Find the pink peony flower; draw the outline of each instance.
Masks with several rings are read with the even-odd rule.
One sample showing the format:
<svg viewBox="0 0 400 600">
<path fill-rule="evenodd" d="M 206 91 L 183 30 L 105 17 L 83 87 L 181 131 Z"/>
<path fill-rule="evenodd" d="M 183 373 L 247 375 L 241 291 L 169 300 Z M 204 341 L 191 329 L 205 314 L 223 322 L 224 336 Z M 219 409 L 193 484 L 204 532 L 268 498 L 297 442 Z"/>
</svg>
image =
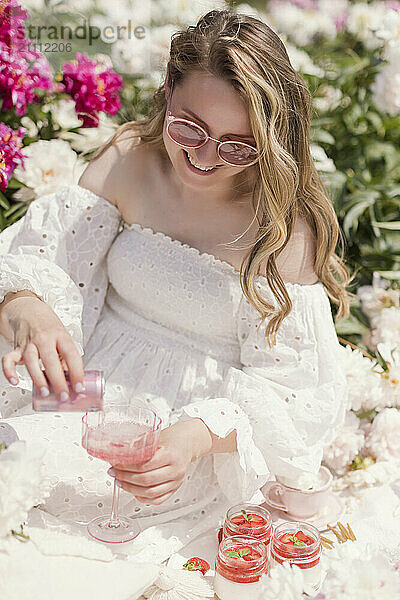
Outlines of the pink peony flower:
<svg viewBox="0 0 400 600">
<path fill-rule="evenodd" d="M 384 2 L 386 8 L 391 9 L 398 12 L 399 10 L 400 12 L 400 1 L 398 0 L 388 0 Z"/>
<path fill-rule="evenodd" d="M 50 67 L 46 59 L 38 52 L 21 53 L 13 52 L 4 42 L 0 42 L 0 97 L 2 100 L 2 112 L 14 109 L 19 117 L 26 113 L 28 104 L 35 103 L 40 101 L 35 89 L 53 90 L 54 86 Z M 34 61 L 32 67 L 29 63 Z"/>
<path fill-rule="evenodd" d="M 121 103 L 118 92 L 123 85 L 122 77 L 108 67 L 88 58 L 87 53 L 76 53 L 76 61 L 65 63 L 63 71 L 63 79 L 64 91 L 69 94 L 74 99 L 77 116 L 83 120 L 83 127 L 97 127 L 99 122 L 98 112 L 104 112 L 111 115 L 116 114 L 121 106 Z"/>
<path fill-rule="evenodd" d="M 3 0 L 0 4 L 0 41 L 4 42 L 7 46 L 11 47 L 12 44 L 24 39 L 24 24 L 23 22 L 29 15 L 28 11 L 22 8 L 16 0 Z"/>
<path fill-rule="evenodd" d="M 0 190 L 5 191 L 8 185 L 9 180 L 15 168 L 20 164 L 23 166 L 23 159 L 27 157 L 21 153 L 22 143 L 22 139 L 26 132 L 24 128 L 20 128 L 16 131 L 10 128 L 5 124 L 0 122 Z"/>
</svg>

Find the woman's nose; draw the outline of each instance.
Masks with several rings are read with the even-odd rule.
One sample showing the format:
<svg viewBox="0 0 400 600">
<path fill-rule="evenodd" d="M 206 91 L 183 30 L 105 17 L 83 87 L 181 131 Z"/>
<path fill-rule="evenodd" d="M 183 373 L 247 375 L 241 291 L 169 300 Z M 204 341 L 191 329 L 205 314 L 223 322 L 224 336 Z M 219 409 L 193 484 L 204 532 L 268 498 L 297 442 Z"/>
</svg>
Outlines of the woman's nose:
<svg viewBox="0 0 400 600">
<path fill-rule="evenodd" d="M 195 152 L 196 160 L 203 166 L 211 166 L 221 162 L 218 155 L 217 150 L 217 142 L 209 139 L 204 145 L 196 149 Z"/>
</svg>

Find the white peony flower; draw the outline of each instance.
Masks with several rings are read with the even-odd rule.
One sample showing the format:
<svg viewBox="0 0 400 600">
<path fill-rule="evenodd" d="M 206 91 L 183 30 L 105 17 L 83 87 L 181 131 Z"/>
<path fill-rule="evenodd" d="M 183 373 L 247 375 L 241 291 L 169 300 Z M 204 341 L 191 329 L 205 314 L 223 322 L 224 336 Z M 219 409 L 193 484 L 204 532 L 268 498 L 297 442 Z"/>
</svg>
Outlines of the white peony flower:
<svg viewBox="0 0 400 600">
<path fill-rule="evenodd" d="M 69 129 L 76 128 L 81 126 L 83 121 L 77 117 L 75 106 L 75 101 L 71 99 L 61 99 L 51 104 L 45 105 L 42 109 L 46 112 L 51 112 L 54 119 L 57 124 L 63 129 Z"/>
<path fill-rule="evenodd" d="M 327 571 L 333 565 L 344 563 L 342 562 L 357 559 L 361 559 L 367 561 L 371 560 L 376 555 L 377 551 L 376 547 L 373 542 L 361 542 L 359 539 L 350 543 L 340 544 L 335 544 L 331 550 L 325 556 Z"/>
<path fill-rule="evenodd" d="M 388 484 L 398 479 L 398 474 L 399 466 L 397 462 L 393 460 L 387 461 L 382 460 L 369 465 L 365 468 L 348 471 L 344 476 L 334 479 L 333 484 L 333 490 L 339 492 L 345 489 L 348 489 L 352 491 L 367 487 Z"/>
<path fill-rule="evenodd" d="M 37 136 L 39 131 L 38 126 L 38 124 L 42 125 L 42 122 L 40 121 L 36 123 L 29 117 L 25 115 L 25 116 L 21 117 L 20 122 L 21 120 L 21 124 L 27 131 L 27 135 L 32 138 Z"/>
<path fill-rule="evenodd" d="M 383 46 L 382 40 L 376 37 L 374 31 L 379 28 L 386 11 L 384 4 L 378 2 L 373 4 L 369 4 L 362 2 L 350 4 L 348 8 L 348 16 L 346 24 L 346 29 L 362 42 L 370 50 Z"/>
<path fill-rule="evenodd" d="M 371 87 L 373 94 L 373 100 L 378 109 L 389 114 L 391 116 L 397 116 L 400 112 L 400 44 L 396 46 L 388 48 L 385 58 L 389 62 L 383 65 Z"/>
<path fill-rule="evenodd" d="M 226 9 L 228 4 L 223 0 L 196 0 L 196 3 L 191 0 L 158 0 L 154 5 L 154 13 L 152 10 L 152 19 L 160 23 L 178 23 L 184 25 L 192 25 L 196 23 L 201 16 L 212 10 L 219 9 Z"/>
<path fill-rule="evenodd" d="M 371 324 L 372 325 L 371 332 L 371 340 L 372 348 L 376 348 L 378 343 L 387 343 L 400 346 L 400 308 L 394 306 L 387 308 L 383 308 L 381 312 L 374 318 Z"/>
<path fill-rule="evenodd" d="M 388 365 L 388 370 L 384 371 L 380 366 L 375 369 L 380 371 L 382 388 L 386 398 L 386 406 L 400 408 L 400 342 L 397 346 L 387 343 L 377 343 L 377 349 Z"/>
<path fill-rule="evenodd" d="M 386 42 L 391 46 L 398 45 L 400 42 L 400 12 L 390 9 L 388 9 L 382 17 L 381 21 L 375 31 L 375 35 Z"/>
<path fill-rule="evenodd" d="M 115 132 L 116 131 L 116 127 L 113 121 L 104 113 L 99 113 L 99 125 L 95 128 L 81 128 L 76 132 L 62 132 L 59 137 L 68 141 L 73 149 L 77 152 L 89 152 L 98 148 L 108 141 Z"/>
<path fill-rule="evenodd" d="M 336 168 L 333 160 L 328 157 L 322 147 L 316 144 L 311 143 L 310 148 L 311 154 L 316 166 L 317 170 L 323 172 L 335 172 Z"/>
<path fill-rule="evenodd" d="M 362 354 L 360 350 L 354 350 L 349 346 L 344 347 L 340 346 L 338 354 L 345 372 L 348 390 L 348 399 L 349 403 L 348 408 L 356 412 L 361 411 L 367 411 L 376 408 L 383 408 L 387 405 L 383 390 L 380 374 L 373 370 L 373 362 Z"/>
<path fill-rule="evenodd" d="M 373 277 L 373 282 L 372 286 L 360 286 L 357 291 L 357 296 L 361 299 L 362 311 L 371 319 L 373 319 L 379 315 L 383 308 L 388 308 L 392 306 L 396 306 L 400 309 L 400 290 L 390 289 L 389 286 L 389 282 L 382 279 L 378 273 L 374 272 Z"/>
<path fill-rule="evenodd" d="M 323 12 L 329 15 L 331 18 L 336 19 L 341 17 L 345 18 L 347 14 L 349 7 L 349 0 L 337 0 L 333 3 L 332 0 L 318 0 L 318 9 Z"/>
<path fill-rule="evenodd" d="M 150 32 L 151 46 L 151 70 L 156 69 L 165 69 L 170 55 L 171 37 L 178 29 L 177 25 L 167 24 L 157 27 L 153 27 Z"/>
<path fill-rule="evenodd" d="M 342 474 L 346 471 L 346 467 L 351 464 L 353 460 L 363 446 L 364 442 L 364 433 L 360 426 L 360 421 L 356 415 L 349 410 L 346 415 L 344 426 L 339 431 L 335 439 L 330 445 L 324 448 L 323 460 L 326 465 L 337 473 Z"/>
<path fill-rule="evenodd" d="M 254 7 L 246 3 L 241 3 L 235 7 L 235 12 L 238 13 L 248 15 L 263 21 L 266 22 L 266 14 Z"/>
<path fill-rule="evenodd" d="M 135 27 L 144 27 L 144 37 L 148 36 L 148 31 L 150 27 L 152 15 L 152 11 L 156 9 L 154 2 L 139 0 L 118 0 L 118 2 L 111 3 L 107 0 L 97 0 L 97 7 L 105 14 L 94 14 L 91 18 L 91 25 L 99 27 L 100 31 L 100 38 L 104 43 L 113 44 L 120 39 L 127 39 L 133 43 L 138 39 L 135 35 Z"/>
<path fill-rule="evenodd" d="M 387 460 L 394 459 L 400 461 L 400 411 L 395 408 L 385 408 L 374 418 L 366 439 L 365 445 L 365 449 L 378 460 Z"/>
<path fill-rule="evenodd" d="M 342 91 L 340 89 L 325 83 L 319 87 L 319 93 L 322 94 L 320 97 L 315 97 L 313 101 L 314 105 L 316 109 L 322 112 L 329 111 L 336 109 L 340 104 L 343 97 Z"/>
<path fill-rule="evenodd" d="M 56 191 L 66 185 L 77 182 L 85 167 L 85 163 L 80 159 L 67 142 L 60 139 L 54 139 L 49 141 L 43 140 L 35 142 L 24 148 L 24 152 L 27 156 L 24 169 L 19 165 L 14 172 L 15 177 L 34 191 L 37 196 L 48 194 Z"/>
<path fill-rule="evenodd" d="M 363 600 L 370 598 L 376 600 L 392 600 L 400 596 L 400 579 L 395 570 L 391 568 L 386 560 L 381 555 L 376 555 L 372 558 L 366 561 L 363 557 L 342 561 L 332 561 L 332 563 L 322 588 L 320 597 L 326 600 Z"/>
<path fill-rule="evenodd" d="M 302 46 L 310 44 L 319 36 L 323 36 L 333 40 L 337 34 L 336 26 L 333 18 L 329 13 L 318 10 L 302 9 L 290 3 L 278 1 L 280 2 L 270 2 L 268 5 L 267 17 L 271 19 L 276 31 L 284 33 L 297 45 Z"/>
<path fill-rule="evenodd" d="M 314 64 L 309 54 L 293 45 L 285 41 L 285 46 L 291 63 L 294 70 L 303 73 L 314 75 L 322 78 L 324 75 L 324 71 L 318 66 Z"/>
<path fill-rule="evenodd" d="M 31 445 L 27 446 L 26 441 L 18 440 L 0 452 L 0 544 L 10 534 L 12 529 L 19 530 L 20 525 L 26 520 L 28 512 L 32 507 L 42 502 L 49 494 L 49 483 L 44 478 L 41 460 L 44 452 L 39 446 Z"/>
<path fill-rule="evenodd" d="M 113 43 L 111 47 L 111 54 L 113 63 L 116 69 L 120 73 L 132 75 L 148 74 L 151 70 L 151 51 L 152 35 L 151 30 L 147 30 L 147 35 L 143 38 L 134 38 L 130 39 L 124 38 L 118 40 Z"/>
<path fill-rule="evenodd" d="M 260 581 L 260 589 L 259 600 L 301 600 L 304 586 L 304 577 L 301 569 L 295 565 L 291 566 L 288 562 L 281 565 L 275 565 L 270 571 L 268 576 L 264 575 Z"/>
</svg>

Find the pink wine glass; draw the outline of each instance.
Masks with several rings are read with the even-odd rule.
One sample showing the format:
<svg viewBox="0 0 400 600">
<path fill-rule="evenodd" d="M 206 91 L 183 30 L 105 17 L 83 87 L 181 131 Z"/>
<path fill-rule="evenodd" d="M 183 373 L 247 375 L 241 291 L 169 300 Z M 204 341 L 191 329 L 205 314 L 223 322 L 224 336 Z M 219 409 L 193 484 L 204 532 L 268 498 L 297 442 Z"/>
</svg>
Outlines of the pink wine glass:
<svg viewBox="0 0 400 600">
<path fill-rule="evenodd" d="M 140 465 L 150 460 L 155 452 L 161 427 L 161 419 L 152 411 L 139 402 L 134 402 L 128 405 L 111 405 L 106 411 L 88 412 L 82 417 L 82 445 L 90 455 L 108 462 L 112 465 Z M 114 478 L 114 488 L 111 515 L 97 517 L 88 523 L 87 528 L 90 535 L 97 540 L 109 543 L 122 543 L 134 539 L 141 531 L 136 519 L 119 515 L 118 507 L 119 501 L 119 489 Z"/>
</svg>

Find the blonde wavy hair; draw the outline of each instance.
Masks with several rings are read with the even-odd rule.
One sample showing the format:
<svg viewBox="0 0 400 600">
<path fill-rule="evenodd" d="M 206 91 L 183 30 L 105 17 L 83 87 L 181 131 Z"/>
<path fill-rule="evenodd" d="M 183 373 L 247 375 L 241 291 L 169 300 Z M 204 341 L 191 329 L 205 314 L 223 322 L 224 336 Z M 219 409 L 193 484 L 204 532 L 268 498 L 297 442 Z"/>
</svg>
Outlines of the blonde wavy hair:
<svg viewBox="0 0 400 600">
<path fill-rule="evenodd" d="M 269 346 L 275 345 L 277 332 L 283 320 L 291 311 L 292 303 L 276 265 L 276 259 L 288 243 L 298 216 L 303 216 L 315 235 L 316 245 L 315 272 L 330 298 L 338 307 L 336 318 L 349 316 L 350 297 L 355 295 L 345 289 L 353 279 L 343 261 L 344 239 L 332 204 L 317 171 L 310 153 L 310 120 L 312 108 L 312 96 L 304 80 L 292 67 L 284 44 L 267 24 L 253 17 L 227 10 L 212 10 L 199 19 L 198 23 L 172 35 L 167 74 L 171 87 L 178 84 L 193 70 L 200 70 L 229 82 L 240 95 L 248 109 L 249 121 L 261 157 L 258 162 L 239 173 L 240 179 L 234 179 L 234 187 L 250 190 L 251 199 L 259 227 L 256 241 L 247 254 L 240 268 L 240 280 L 242 291 L 261 316 L 260 325 L 267 317 L 271 317 L 266 325 L 265 336 Z M 140 137 L 140 142 L 164 152 L 163 131 L 166 108 L 165 88 L 163 83 L 155 92 L 153 105 L 148 117 L 120 125 L 115 134 L 92 158 L 97 158 L 126 131 Z M 266 279 L 279 305 L 278 310 L 257 292 L 256 280 L 261 264 L 266 262 Z M 334 252 L 340 242 L 340 256 Z"/>
</svg>

